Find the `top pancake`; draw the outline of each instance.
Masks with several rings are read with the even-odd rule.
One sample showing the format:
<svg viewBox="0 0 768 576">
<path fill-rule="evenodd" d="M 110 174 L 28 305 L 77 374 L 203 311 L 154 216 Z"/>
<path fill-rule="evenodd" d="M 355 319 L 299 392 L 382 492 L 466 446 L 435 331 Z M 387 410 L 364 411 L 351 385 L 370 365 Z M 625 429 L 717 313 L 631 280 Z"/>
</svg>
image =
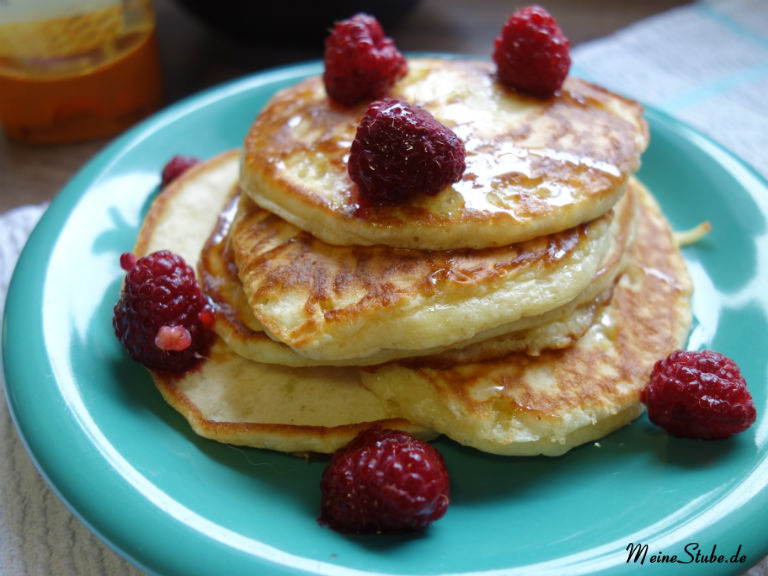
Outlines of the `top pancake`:
<svg viewBox="0 0 768 576">
<path fill-rule="evenodd" d="M 345 108 L 330 103 L 320 77 L 312 77 L 276 94 L 261 112 L 246 137 L 240 180 L 243 189 L 257 204 L 331 245 L 386 245 L 405 248 L 444 249 L 501 246 L 572 228 L 605 213 L 622 195 L 628 176 L 639 167 L 640 156 L 648 144 L 648 132 L 640 105 L 577 78 L 568 78 L 558 96 L 544 101 L 520 95 L 496 81 L 491 63 L 433 58 L 409 59 L 409 73 L 393 87 L 391 95 L 422 107 L 455 132 L 465 144 L 467 169 L 459 182 L 434 196 L 417 198 L 396 206 L 376 206 L 364 203 L 347 173 L 348 151 L 367 104 Z"/>
</svg>

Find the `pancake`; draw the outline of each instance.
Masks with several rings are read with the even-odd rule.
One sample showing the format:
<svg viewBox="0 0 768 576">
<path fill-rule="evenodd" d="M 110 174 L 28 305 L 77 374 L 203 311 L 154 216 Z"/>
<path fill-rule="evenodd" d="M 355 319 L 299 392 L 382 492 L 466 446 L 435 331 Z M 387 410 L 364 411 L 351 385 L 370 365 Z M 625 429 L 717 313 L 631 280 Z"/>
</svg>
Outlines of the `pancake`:
<svg viewBox="0 0 768 576">
<path fill-rule="evenodd" d="M 361 384 L 357 370 L 350 368 L 293 368 L 262 364 L 247 360 L 229 350 L 221 340 L 216 338 L 208 356 L 197 368 L 177 377 L 153 373 L 153 380 L 166 401 L 187 419 L 197 434 L 217 441 L 289 452 L 307 452 L 330 453 L 345 444 L 359 432 L 375 423 L 386 427 L 403 429 L 426 438 L 434 436 L 431 432 L 402 418 Z M 180 255 L 193 266 L 237 180 L 240 151 L 233 151 L 194 166 L 169 186 L 154 200 L 140 230 L 134 254 L 141 256 L 160 249 L 168 249 Z"/>
<path fill-rule="evenodd" d="M 366 105 L 344 108 L 329 103 L 320 76 L 307 79 L 276 94 L 258 116 L 246 136 L 242 170 L 242 188 L 260 206 L 331 245 L 386 245 L 394 247 L 437 250 L 502 246 L 573 228 L 601 216 L 622 196 L 628 176 L 639 167 L 640 157 L 648 143 L 648 131 L 640 105 L 580 79 L 569 77 L 557 97 L 543 100 L 523 96 L 495 81 L 492 63 L 434 58 L 410 58 L 408 74 L 393 87 L 391 95 L 422 107 L 462 138 L 467 151 L 467 168 L 461 181 L 434 196 L 418 198 L 397 206 L 372 206 L 365 203 L 347 174 L 347 160 L 350 146 Z"/>
<path fill-rule="evenodd" d="M 226 199 L 238 177 L 239 150 L 231 150 L 191 167 L 155 197 L 141 225 L 133 251 L 135 255 L 139 257 L 160 249 L 169 249 L 179 255 L 192 267 L 196 265 L 202 246 L 215 226 Z"/>
<path fill-rule="evenodd" d="M 631 421 L 643 412 L 638 393 L 647 383 L 654 363 L 685 344 L 691 323 L 690 300 L 692 286 L 685 264 L 666 221 L 652 196 L 643 189 L 636 241 L 630 251 L 628 265 L 615 287 L 610 302 L 599 311 L 594 325 L 573 345 L 562 350 L 546 351 L 535 357 L 517 354 L 493 361 L 444 366 L 424 360 L 405 361 L 361 370 L 362 381 L 385 402 L 396 405 L 407 418 L 444 434 L 460 443 L 488 452 L 505 455 L 561 455 L 576 446 L 602 437 Z"/>
<path fill-rule="evenodd" d="M 459 358 L 463 361 L 486 359 L 516 351 L 535 354 L 546 348 L 560 348 L 569 345 L 586 331 L 592 322 L 596 307 L 609 296 L 613 281 L 619 272 L 625 250 L 633 238 L 635 207 L 635 183 L 628 188 L 627 198 L 617 206 L 617 214 L 611 222 L 612 246 L 586 289 L 570 302 L 539 316 L 523 318 L 504 327 L 504 334 L 473 343 L 465 341 L 446 351 L 441 347 L 424 350 L 424 354 L 441 354 L 447 358 Z M 264 327 L 254 316 L 239 279 L 229 239 L 229 231 L 237 209 L 237 195 L 233 194 L 231 205 L 222 213 L 217 226 L 203 249 L 199 263 L 199 277 L 207 296 L 216 304 L 216 330 L 229 346 L 239 354 L 256 361 L 298 366 L 318 364 L 322 365 L 349 364 L 348 360 L 318 360 L 299 354 L 285 344 L 269 337 L 264 331 Z M 413 355 L 413 351 L 389 349 L 356 361 L 357 365 L 380 363 L 405 356 Z"/>
<path fill-rule="evenodd" d="M 545 314 L 573 300 L 587 288 L 615 241 L 610 225 L 616 213 L 612 210 L 595 220 L 572 229 L 509 246 L 474 250 L 430 251 L 373 246 L 334 246 L 323 242 L 253 203 L 243 195 L 229 237 L 242 288 L 254 315 L 271 337 L 288 345 L 299 354 L 320 363 L 370 363 L 383 358 L 424 354 L 446 347 L 482 340 L 515 329 L 515 322 Z"/>
<path fill-rule="evenodd" d="M 267 449 L 296 454 L 319 453 L 328 454 L 345 445 L 361 431 L 375 425 L 407 431 L 425 439 L 433 439 L 435 434 L 398 416 L 361 384 L 355 368 L 293 368 L 257 363 L 243 358 L 226 347 L 221 340 L 216 340 L 207 359 L 199 368 L 178 379 L 171 379 L 154 374 L 155 382 L 167 403 L 184 416 L 196 434 L 222 443 Z"/>
</svg>

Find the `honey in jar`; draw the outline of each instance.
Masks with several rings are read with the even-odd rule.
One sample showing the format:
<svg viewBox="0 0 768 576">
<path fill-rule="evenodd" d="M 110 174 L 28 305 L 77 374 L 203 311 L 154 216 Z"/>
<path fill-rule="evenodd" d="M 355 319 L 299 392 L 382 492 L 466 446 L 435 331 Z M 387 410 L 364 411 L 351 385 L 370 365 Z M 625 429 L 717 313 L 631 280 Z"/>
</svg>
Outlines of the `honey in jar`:
<svg viewBox="0 0 768 576">
<path fill-rule="evenodd" d="M 0 0 L 0 124 L 8 137 L 27 142 L 47 143 L 76 141 L 116 134 L 158 108 L 162 98 L 160 71 L 155 36 L 154 11 L 149 0 Z"/>
</svg>

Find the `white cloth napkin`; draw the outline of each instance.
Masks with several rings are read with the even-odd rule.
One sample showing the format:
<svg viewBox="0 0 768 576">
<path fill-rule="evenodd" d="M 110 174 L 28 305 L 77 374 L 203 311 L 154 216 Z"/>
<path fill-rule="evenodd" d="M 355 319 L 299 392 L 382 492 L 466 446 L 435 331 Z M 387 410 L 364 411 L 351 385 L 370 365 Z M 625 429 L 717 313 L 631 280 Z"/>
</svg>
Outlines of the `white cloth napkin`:
<svg viewBox="0 0 768 576">
<path fill-rule="evenodd" d="M 656 107 L 691 124 L 732 150 L 768 178 L 768 63 L 768 2 L 764 0 L 708 0 L 664 13 L 633 25 L 614 35 L 577 47 L 573 52 L 575 72 L 607 87 Z M 0 573 L 21 576 L 139 576 L 141 572 L 116 554 L 94 536 L 70 513 L 41 479 L 19 440 L 4 403 L 0 408 Z M 11 272 L 24 242 L 43 210 L 43 205 L 18 208 L 0 216 L 0 315 L 4 303 Z M 768 576 L 768 559 L 746 572 L 750 576 Z"/>
<path fill-rule="evenodd" d="M 708 0 L 671 10 L 632 25 L 611 36 L 579 46 L 572 53 L 576 73 L 599 84 L 659 109 L 695 127 L 729 149 L 763 175 L 768 178 L 768 69 L 768 2 L 764 0 Z"/>
</svg>

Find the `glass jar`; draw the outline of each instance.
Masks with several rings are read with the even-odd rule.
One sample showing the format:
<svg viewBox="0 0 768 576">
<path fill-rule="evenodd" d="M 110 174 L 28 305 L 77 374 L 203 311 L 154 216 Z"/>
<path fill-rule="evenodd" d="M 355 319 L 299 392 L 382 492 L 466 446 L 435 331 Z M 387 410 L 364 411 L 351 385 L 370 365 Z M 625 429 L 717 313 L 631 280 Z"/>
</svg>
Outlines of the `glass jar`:
<svg viewBox="0 0 768 576">
<path fill-rule="evenodd" d="M 162 99 L 161 76 L 155 36 L 155 19 L 151 0 L 0 0 L 0 123 L 8 136 L 21 141 L 43 143 L 78 141 L 118 133 L 159 107 Z"/>
</svg>

